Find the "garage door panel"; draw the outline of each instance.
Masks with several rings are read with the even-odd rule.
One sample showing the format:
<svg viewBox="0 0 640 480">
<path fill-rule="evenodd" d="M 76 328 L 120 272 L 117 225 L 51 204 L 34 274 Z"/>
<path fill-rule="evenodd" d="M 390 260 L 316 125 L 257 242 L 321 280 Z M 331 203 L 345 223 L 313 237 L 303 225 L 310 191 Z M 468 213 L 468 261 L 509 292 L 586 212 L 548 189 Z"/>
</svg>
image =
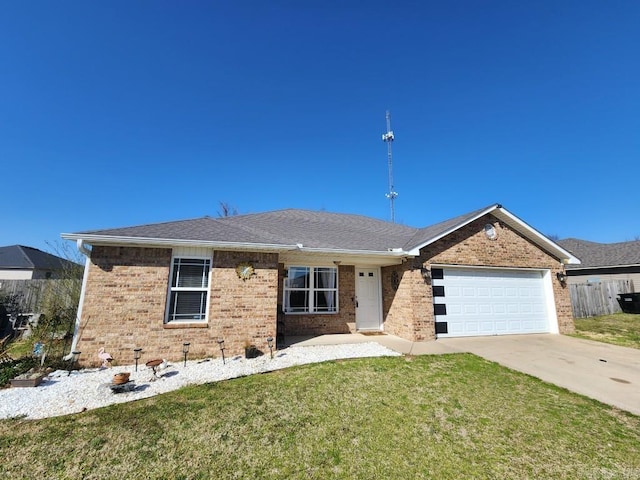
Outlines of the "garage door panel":
<svg viewBox="0 0 640 480">
<path fill-rule="evenodd" d="M 487 320 L 480 322 L 480 329 L 482 332 L 492 330 L 494 327 L 494 322 L 492 321 L 485 321 Z"/>
<path fill-rule="evenodd" d="M 491 315 L 493 313 L 492 308 L 493 307 L 489 304 L 485 304 L 483 305 L 479 305 L 478 308 L 478 313 L 481 314 L 487 314 Z"/>
<path fill-rule="evenodd" d="M 472 314 L 474 315 L 478 313 L 477 310 L 477 306 L 475 305 L 464 305 L 464 314 L 467 315 Z"/>
<path fill-rule="evenodd" d="M 461 315 L 462 313 L 462 305 L 458 304 L 450 304 L 450 305 L 447 310 L 447 315 L 448 317 Z"/>
<path fill-rule="evenodd" d="M 446 304 L 446 315 L 436 315 L 436 322 L 447 322 L 447 333 L 437 336 L 465 336 L 528 333 L 541 333 L 550 331 L 542 272 L 533 270 L 517 270 L 445 268 L 442 279 L 433 279 L 434 286 L 441 286 L 445 293 L 444 297 L 438 297 L 437 302 Z"/>
<path fill-rule="evenodd" d="M 476 291 L 474 288 L 470 287 L 467 286 L 462 289 L 462 296 L 465 297 L 475 297 L 476 295 Z"/>
</svg>

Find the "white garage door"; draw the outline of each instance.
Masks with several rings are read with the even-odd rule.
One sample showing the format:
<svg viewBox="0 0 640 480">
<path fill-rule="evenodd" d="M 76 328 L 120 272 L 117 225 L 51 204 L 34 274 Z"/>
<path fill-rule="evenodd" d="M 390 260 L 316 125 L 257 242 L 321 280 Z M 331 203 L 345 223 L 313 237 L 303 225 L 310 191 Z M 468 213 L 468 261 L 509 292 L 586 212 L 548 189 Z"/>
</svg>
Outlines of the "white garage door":
<svg viewBox="0 0 640 480">
<path fill-rule="evenodd" d="M 447 337 L 537 333 L 545 333 L 550 331 L 550 325 L 542 271 L 528 270 L 498 270 L 494 269 L 432 268 L 432 279 L 437 337 Z"/>
</svg>

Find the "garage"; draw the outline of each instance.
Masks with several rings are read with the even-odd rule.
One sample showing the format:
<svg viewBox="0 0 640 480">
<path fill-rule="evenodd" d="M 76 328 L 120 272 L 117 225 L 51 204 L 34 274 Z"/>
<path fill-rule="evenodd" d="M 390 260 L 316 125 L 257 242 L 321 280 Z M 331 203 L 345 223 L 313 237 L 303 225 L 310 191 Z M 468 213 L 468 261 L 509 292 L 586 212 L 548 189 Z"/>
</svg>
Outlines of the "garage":
<svg viewBox="0 0 640 480">
<path fill-rule="evenodd" d="M 545 271 L 539 270 L 500 269 L 490 268 L 433 268 L 431 273 L 437 337 L 450 337 L 542 333 L 552 332 L 552 323 L 549 312 L 545 278 Z"/>
</svg>

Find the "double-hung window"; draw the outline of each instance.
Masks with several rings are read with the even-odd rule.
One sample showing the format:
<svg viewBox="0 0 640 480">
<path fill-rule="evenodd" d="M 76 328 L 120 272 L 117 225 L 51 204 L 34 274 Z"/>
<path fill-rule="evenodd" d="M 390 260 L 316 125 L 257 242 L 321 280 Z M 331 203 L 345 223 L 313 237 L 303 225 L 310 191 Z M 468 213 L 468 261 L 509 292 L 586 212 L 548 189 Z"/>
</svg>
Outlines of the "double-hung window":
<svg viewBox="0 0 640 480">
<path fill-rule="evenodd" d="M 211 260 L 207 258 L 192 258 L 174 257 L 171 274 L 170 297 L 167 318 L 167 322 L 202 322 L 206 321 Z"/>
<path fill-rule="evenodd" d="M 338 311 L 338 279 L 337 268 L 331 267 L 312 267 L 292 266 L 288 268 L 288 273 L 284 283 L 284 307 L 285 313 L 334 313 Z"/>
</svg>

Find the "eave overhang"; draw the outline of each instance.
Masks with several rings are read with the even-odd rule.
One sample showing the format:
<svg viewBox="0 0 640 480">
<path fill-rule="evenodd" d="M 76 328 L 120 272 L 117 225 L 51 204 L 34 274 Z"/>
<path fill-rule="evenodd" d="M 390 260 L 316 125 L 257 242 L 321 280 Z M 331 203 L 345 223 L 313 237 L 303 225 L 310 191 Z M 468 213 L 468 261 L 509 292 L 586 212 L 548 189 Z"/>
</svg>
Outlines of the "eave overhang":
<svg viewBox="0 0 640 480">
<path fill-rule="evenodd" d="M 640 264 L 619 264 L 617 265 L 606 265 L 590 266 L 570 267 L 570 271 L 574 272 L 575 271 L 586 270 L 609 269 L 614 269 L 635 268 L 640 267 Z"/>
<path fill-rule="evenodd" d="M 309 257 L 330 260 L 335 263 L 378 265 L 390 265 L 402 263 L 410 254 L 401 249 L 391 248 L 386 251 L 380 251 L 305 247 L 301 244 L 274 244 L 212 241 L 141 237 L 112 236 L 88 234 L 78 234 L 62 233 L 61 238 L 68 240 L 73 240 L 82 244 L 108 246 L 134 246 L 152 248 L 193 247 L 232 251 L 265 252 L 280 253 L 283 257 L 282 261 L 289 262 Z"/>
</svg>

